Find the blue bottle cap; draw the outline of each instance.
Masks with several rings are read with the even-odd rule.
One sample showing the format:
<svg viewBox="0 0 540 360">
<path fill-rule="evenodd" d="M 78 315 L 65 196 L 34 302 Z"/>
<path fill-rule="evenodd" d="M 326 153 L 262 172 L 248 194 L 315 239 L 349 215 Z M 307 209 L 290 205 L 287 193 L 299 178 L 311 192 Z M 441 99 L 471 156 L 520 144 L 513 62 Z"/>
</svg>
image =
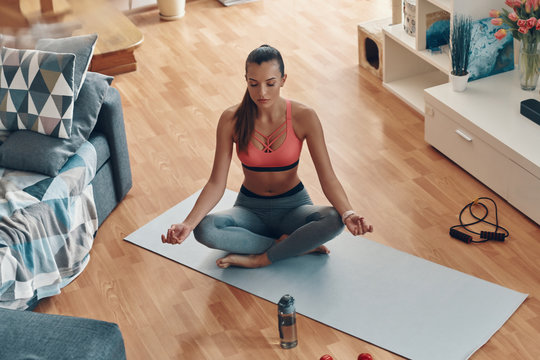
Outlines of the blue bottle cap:
<svg viewBox="0 0 540 360">
<path fill-rule="evenodd" d="M 294 299 L 291 295 L 287 294 L 280 299 L 280 300 L 278 304 L 278 311 L 279 311 L 285 314 L 290 314 L 294 312 L 295 311 L 294 304 Z"/>
</svg>

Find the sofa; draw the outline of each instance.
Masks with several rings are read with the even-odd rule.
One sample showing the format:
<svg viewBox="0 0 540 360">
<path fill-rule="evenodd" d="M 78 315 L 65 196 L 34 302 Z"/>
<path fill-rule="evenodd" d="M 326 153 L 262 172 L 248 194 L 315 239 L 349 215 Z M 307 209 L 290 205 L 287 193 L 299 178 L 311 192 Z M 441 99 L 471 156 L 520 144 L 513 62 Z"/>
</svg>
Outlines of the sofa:
<svg viewBox="0 0 540 360">
<path fill-rule="evenodd" d="M 13 349 L 8 359 L 59 359 L 63 358 L 92 359 L 125 359 L 123 340 L 117 325 L 102 321 L 30 312 L 41 299 L 56 295 L 83 271 L 89 261 L 93 241 L 100 225 L 127 194 L 132 185 L 131 171 L 120 94 L 111 84 L 114 78 L 87 70 L 98 35 L 93 34 L 62 39 L 40 39 L 34 49 L 16 49 L 0 47 L 0 358 L 5 358 L 7 349 Z M 53 356 L 55 348 L 65 350 L 63 356 Z M 60 348 L 61 338 L 70 334 L 71 338 Z"/>
<path fill-rule="evenodd" d="M 119 360 L 126 359 L 125 347 L 122 335 L 117 324 L 98 320 L 83 318 L 5 309 L 0 308 L 0 359 L 13 360 Z"/>
</svg>

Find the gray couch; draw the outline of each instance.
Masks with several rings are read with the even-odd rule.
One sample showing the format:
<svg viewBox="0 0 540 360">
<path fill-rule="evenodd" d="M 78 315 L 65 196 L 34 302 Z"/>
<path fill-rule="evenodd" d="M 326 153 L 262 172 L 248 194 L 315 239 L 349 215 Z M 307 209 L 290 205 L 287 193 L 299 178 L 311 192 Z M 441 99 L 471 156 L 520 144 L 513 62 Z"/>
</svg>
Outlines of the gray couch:
<svg viewBox="0 0 540 360">
<path fill-rule="evenodd" d="M 132 181 L 120 93 L 111 86 L 112 77 L 87 71 L 98 38 L 97 33 L 56 39 L 37 38 L 34 49 L 22 49 L 0 46 L 0 266 L 0 359 L 125 359 L 124 343 L 118 325 L 109 322 L 26 311 L 36 306 L 40 299 L 56 295 L 83 271 L 89 261 L 94 238 L 99 227 L 132 187 Z"/>
<path fill-rule="evenodd" d="M 110 86 L 112 79 L 103 75 L 89 72 L 81 93 L 75 104 L 74 128 L 71 138 L 66 140 L 48 137 L 29 131 L 13 131 L 0 146 L 0 166 L 9 169 L 32 171 L 54 177 L 63 171 L 62 166 L 78 149 L 85 140 L 89 141 L 96 150 L 97 162 L 95 176 L 91 182 L 97 214 L 97 221 L 100 225 L 126 195 L 132 186 L 132 180 L 121 100 L 118 90 Z M 121 332 L 116 324 L 102 321 L 17 310 L 3 309 L 0 301 L 0 359 L 125 359 L 125 350 Z M 10 234 L 9 223 L 3 219 L 0 225 L 0 241 Z M 34 296 L 27 304 L 29 309 L 36 305 L 39 297 Z"/>
<path fill-rule="evenodd" d="M 0 308 L 0 359 L 11 360 L 119 360 L 126 359 L 124 342 L 118 326 L 113 323 L 89 319 L 5 309 Z"/>
<path fill-rule="evenodd" d="M 88 140 L 94 145 L 98 153 L 98 161 L 97 172 L 92 183 L 94 187 L 94 197 L 98 214 L 98 222 L 100 226 L 105 219 L 125 196 L 131 188 L 132 184 L 131 170 L 130 165 L 120 96 L 118 92 L 115 88 L 110 87 L 101 108 L 96 125 Z"/>
</svg>

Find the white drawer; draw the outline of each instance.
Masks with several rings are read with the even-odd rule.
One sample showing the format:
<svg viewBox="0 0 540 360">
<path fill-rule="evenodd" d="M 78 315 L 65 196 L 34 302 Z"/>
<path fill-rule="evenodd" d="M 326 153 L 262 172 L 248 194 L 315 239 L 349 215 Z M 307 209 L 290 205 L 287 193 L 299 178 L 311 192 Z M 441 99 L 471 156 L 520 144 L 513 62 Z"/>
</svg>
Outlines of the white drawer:
<svg viewBox="0 0 540 360">
<path fill-rule="evenodd" d="M 513 163 L 499 152 L 476 136 L 472 131 L 465 127 L 458 124 L 441 112 L 426 103 L 425 122 L 425 140 L 472 175 L 503 197 L 508 196 L 509 176 Z"/>
</svg>

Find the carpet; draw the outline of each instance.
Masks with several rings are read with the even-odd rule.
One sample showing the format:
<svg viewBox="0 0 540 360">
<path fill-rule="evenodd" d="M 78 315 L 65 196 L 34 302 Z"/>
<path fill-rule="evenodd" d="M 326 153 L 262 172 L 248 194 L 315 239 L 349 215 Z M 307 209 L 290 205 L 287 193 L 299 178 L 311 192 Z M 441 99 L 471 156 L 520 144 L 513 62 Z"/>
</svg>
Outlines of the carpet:
<svg viewBox="0 0 540 360">
<path fill-rule="evenodd" d="M 180 222 L 188 214 L 199 195 L 199 191 L 129 235 L 125 240 L 273 303 L 277 303 L 283 294 L 290 294 L 295 298 L 296 310 L 303 315 L 404 357 L 414 359 L 467 359 L 486 342 L 509 318 L 525 299 L 527 295 L 437 264 L 378 243 L 363 237 L 354 237 L 347 230 L 326 245 L 332 250 L 330 256 L 314 254 L 287 259 L 259 269 L 217 268 L 214 260 L 225 255 L 223 251 L 210 249 L 198 243 L 192 235 L 181 245 L 162 244 L 160 237 L 174 223 Z M 238 193 L 227 189 L 223 197 L 213 210 L 217 211 L 231 207 Z"/>
</svg>

